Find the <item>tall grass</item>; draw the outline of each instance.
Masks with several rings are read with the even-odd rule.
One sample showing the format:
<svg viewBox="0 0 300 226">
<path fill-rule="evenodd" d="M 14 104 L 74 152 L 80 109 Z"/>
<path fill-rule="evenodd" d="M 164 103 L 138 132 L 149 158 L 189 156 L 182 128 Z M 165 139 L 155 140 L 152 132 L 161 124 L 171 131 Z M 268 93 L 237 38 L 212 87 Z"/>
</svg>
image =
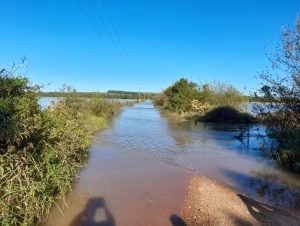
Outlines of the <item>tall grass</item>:
<svg viewBox="0 0 300 226">
<path fill-rule="evenodd" d="M 66 193 L 70 190 L 79 170 L 85 163 L 88 157 L 88 150 L 92 137 L 92 133 L 107 126 L 107 121 L 121 111 L 121 104 L 98 99 L 91 101 L 80 99 L 71 93 L 61 101 L 45 110 L 41 110 L 38 104 L 35 87 L 31 86 L 26 78 L 16 77 L 6 70 L 0 70 L 0 187 L 0 225 L 33 225 L 40 221 L 49 211 L 57 199 L 63 199 Z"/>
</svg>

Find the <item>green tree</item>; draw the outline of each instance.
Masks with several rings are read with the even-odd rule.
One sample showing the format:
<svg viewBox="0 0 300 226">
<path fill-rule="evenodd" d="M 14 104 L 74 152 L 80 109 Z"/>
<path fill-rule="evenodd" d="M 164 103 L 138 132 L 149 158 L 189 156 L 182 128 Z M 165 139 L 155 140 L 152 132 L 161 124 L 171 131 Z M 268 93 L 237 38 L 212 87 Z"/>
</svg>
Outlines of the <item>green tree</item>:
<svg viewBox="0 0 300 226">
<path fill-rule="evenodd" d="M 184 78 L 182 78 L 176 82 L 171 86 L 164 91 L 164 93 L 168 99 L 168 107 L 167 105 L 168 110 L 179 113 L 191 111 L 192 110 L 192 106 L 191 102 L 193 99 L 197 99 L 199 98 L 197 84 L 193 82 L 191 82 Z"/>
</svg>

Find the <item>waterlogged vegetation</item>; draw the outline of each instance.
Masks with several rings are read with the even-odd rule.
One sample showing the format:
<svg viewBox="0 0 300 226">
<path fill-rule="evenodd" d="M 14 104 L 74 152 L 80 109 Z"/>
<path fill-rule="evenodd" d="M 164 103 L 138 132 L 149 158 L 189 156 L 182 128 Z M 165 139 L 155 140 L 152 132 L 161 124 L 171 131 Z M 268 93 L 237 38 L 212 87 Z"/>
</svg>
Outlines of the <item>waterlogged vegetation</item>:
<svg viewBox="0 0 300 226">
<path fill-rule="evenodd" d="M 218 82 L 214 82 L 209 84 L 203 84 L 199 85 L 184 78 L 177 81 L 171 86 L 166 89 L 160 94 L 155 97 L 154 100 L 155 105 L 159 106 L 168 111 L 177 113 L 185 117 L 196 116 L 199 121 L 203 120 L 213 122 L 240 122 L 244 121 L 246 116 L 249 120 L 251 116 L 244 113 L 238 112 L 241 104 L 247 101 L 247 97 L 243 96 L 241 92 L 237 90 L 234 86 L 227 84 Z M 211 110 L 213 111 L 203 118 L 204 114 Z M 226 117 L 219 117 L 220 113 L 222 115 L 226 115 Z M 215 108 L 222 106 L 222 108 L 216 109 Z M 232 113 L 232 116 L 228 115 Z M 239 119 L 236 117 L 242 117 Z"/>
<path fill-rule="evenodd" d="M 222 123 L 245 124 L 248 124 L 256 122 L 256 121 L 255 117 L 248 113 L 239 111 L 237 108 L 230 106 L 221 106 L 213 109 L 209 111 L 204 115 L 200 116 L 198 120 L 203 122 Z"/>
<path fill-rule="evenodd" d="M 118 102 L 106 101 L 98 97 L 88 101 L 77 97 L 76 93 L 70 89 L 63 92 L 68 94 L 57 103 L 44 110 L 39 107 L 37 94 L 39 87 L 31 86 L 27 78 L 13 75 L 11 70 L 1 69 L 0 74 L 0 211 L 0 225 L 33 225 L 43 218 L 58 199 L 63 199 L 70 190 L 79 170 L 86 162 L 88 155 L 88 148 L 91 142 L 93 133 L 106 127 L 108 120 L 120 113 L 122 105 Z"/>
<path fill-rule="evenodd" d="M 221 83 L 201 84 L 197 84 L 186 79 L 182 78 L 166 89 L 162 93 L 155 96 L 154 101 L 155 105 L 159 106 L 168 111 L 177 113 L 187 118 L 196 118 L 196 122 L 201 121 L 215 123 L 232 123 L 236 124 L 263 123 L 267 125 L 267 142 L 263 145 L 263 149 L 267 155 L 273 159 L 283 167 L 300 174 L 300 67 L 300 22 L 297 21 L 296 29 L 284 29 L 282 37 L 282 43 L 274 54 L 270 55 L 271 69 L 261 72 L 260 77 L 262 86 L 252 97 L 246 97 L 233 86 Z M 254 110 L 255 116 L 241 109 L 241 103 L 255 101 L 260 103 L 255 105 Z"/>
<path fill-rule="evenodd" d="M 269 57 L 272 68 L 261 73 L 260 76 L 262 83 L 262 88 L 254 95 L 264 101 L 265 108 L 260 105 L 257 106 L 257 112 L 261 114 L 268 123 L 268 135 L 273 141 L 267 148 L 267 154 L 277 161 L 282 166 L 297 173 L 300 173 L 300 22 L 299 19 L 296 23 L 296 29 L 284 29 L 282 36 L 282 42 L 277 51 Z"/>
</svg>

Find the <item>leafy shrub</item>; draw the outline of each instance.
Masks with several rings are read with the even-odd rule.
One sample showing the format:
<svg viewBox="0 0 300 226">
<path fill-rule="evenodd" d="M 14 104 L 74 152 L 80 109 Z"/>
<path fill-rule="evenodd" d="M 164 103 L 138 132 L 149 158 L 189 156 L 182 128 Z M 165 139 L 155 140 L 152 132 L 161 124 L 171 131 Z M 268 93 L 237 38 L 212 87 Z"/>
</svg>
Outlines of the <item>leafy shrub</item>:
<svg viewBox="0 0 300 226">
<path fill-rule="evenodd" d="M 225 106 L 223 105 L 237 106 L 246 100 L 244 97 L 234 86 L 223 83 L 217 82 L 201 85 L 197 85 L 196 83 L 190 82 L 186 79 L 182 78 L 176 82 L 171 86 L 164 90 L 163 93 L 159 94 L 154 97 L 154 104 L 172 112 L 176 112 L 180 114 L 187 112 L 196 112 L 201 113 L 206 111 L 214 106 Z"/>
<path fill-rule="evenodd" d="M 86 106 L 90 109 L 92 115 L 99 117 L 109 118 L 114 116 L 120 113 L 121 107 L 120 109 L 121 104 L 118 102 L 113 101 L 105 100 L 101 98 L 92 98 L 88 104 L 90 106 Z"/>
<path fill-rule="evenodd" d="M 209 103 L 210 105 L 215 106 L 238 106 L 246 100 L 245 98 L 240 91 L 239 91 L 232 85 L 220 82 L 214 81 L 216 82 L 209 83 L 204 85 L 200 88 L 200 92 L 202 96 L 202 100 Z"/>
<path fill-rule="evenodd" d="M 171 111 L 179 113 L 191 111 L 192 109 L 191 101 L 194 99 L 197 99 L 198 92 L 197 89 L 197 84 L 192 82 L 190 82 L 186 79 L 182 78 L 176 82 L 171 86 L 164 91 L 164 95 L 166 96 L 168 100 L 166 108 Z"/>
<path fill-rule="evenodd" d="M 168 98 L 164 93 L 160 93 L 156 95 L 155 95 L 153 99 L 153 101 L 154 105 L 164 107 L 162 108 L 167 108 L 169 104 L 168 102 Z"/>
<path fill-rule="evenodd" d="M 31 86 L 26 78 L 14 76 L 10 71 L 0 70 L 0 225 L 34 225 L 43 218 L 57 199 L 62 199 L 71 188 L 73 182 L 79 170 L 85 163 L 88 156 L 88 148 L 90 144 L 93 132 L 103 127 L 106 123 L 107 119 L 120 112 L 120 104 L 104 102 L 97 100 L 89 102 L 79 98 L 72 92 L 60 102 L 43 111 L 39 107 L 36 94 L 38 87 Z"/>
<path fill-rule="evenodd" d="M 242 124 L 246 123 L 246 124 L 255 122 L 255 118 L 249 114 L 241 112 L 235 108 L 230 106 L 220 106 L 222 107 L 217 107 L 208 112 L 203 116 L 199 118 L 199 121 L 217 123 L 231 123 Z"/>
<path fill-rule="evenodd" d="M 30 142 L 37 145 L 41 133 L 40 128 L 40 116 L 41 112 L 37 103 L 37 99 L 34 93 L 35 87 L 27 87 L 28 79 L 19 77 L 15 78 L 9 77 L 9 72 L 1 69 L 0 80 L 0 149 L 0 153 L 12 152 L 16 151 L 20 147 L 25 147 L 29 142 L 28 137 L 31 137 Z"/>
<path fill-rule="evenodd" d="M 276 140 L 276 148 L 272 150 L 271 150 L 270 154 L 281 166 L 297 173 L 300 173 L 300 130 L 289 130 L 285 131 L 285 132 L 281 130 L 277 131 L 272 130 L 272 132 L 268 134 L 272 138 Z"/>
</svg>

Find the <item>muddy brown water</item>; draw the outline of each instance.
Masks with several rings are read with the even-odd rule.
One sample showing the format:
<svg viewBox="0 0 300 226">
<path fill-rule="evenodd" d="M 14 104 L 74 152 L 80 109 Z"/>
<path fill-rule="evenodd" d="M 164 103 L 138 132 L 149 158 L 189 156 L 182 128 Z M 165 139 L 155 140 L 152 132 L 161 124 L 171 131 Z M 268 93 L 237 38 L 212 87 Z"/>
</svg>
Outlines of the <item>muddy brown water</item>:
<svg viewBox="0 0 300 226">
<path fill-rule="evenodd" d="M 181 122 L 170 119 L 161 113 L 149 101 L 130 107 L 125 107 L 120 117 L 115 120 L 111 128 L 97 134 L 90 150 L 90 158 L 86 166 L 80 173 L 80 178 L 68 196 L 65 203 L 58 203 L 51 211 L 48 218 L 42 225 L 47 226 L 83 225 L 122 226 L 173 225 L 172 221 L 180 214 L 180 209 L 184 202 L 188 183 L 190 178 L 196 175 L 208 177 L 223 183 L 239 192 L 261 200 L 286 207 L 297 213 L 300 205 L 300 180 L 298 176 L 278 169 L 269 161 L 264 158 L 258 149 L 260 142 L 256 134 L 263 134 L 264 128 L 259 125 L 251 126 L 249 135 L 242 142 L 233 137 L 239 134 L 241 127 L 240 125 L 195 124 L 191 122 Z"/>
</svg>

